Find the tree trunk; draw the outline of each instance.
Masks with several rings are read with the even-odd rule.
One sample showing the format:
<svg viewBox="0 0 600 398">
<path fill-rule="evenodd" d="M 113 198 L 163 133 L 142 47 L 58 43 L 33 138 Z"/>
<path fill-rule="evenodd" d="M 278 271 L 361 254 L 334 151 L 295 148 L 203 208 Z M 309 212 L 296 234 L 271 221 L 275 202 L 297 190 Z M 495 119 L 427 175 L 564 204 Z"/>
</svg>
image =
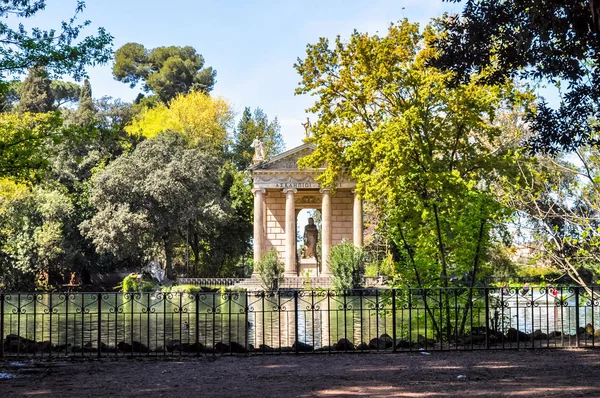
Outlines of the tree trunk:
<svg viewBox="0 0 600 398">
<path fill-rule="evenodd" d="M 194 277 L 198 277 L 199 257 L 200 257 L 199 238 L 198 233 L 194 230 L 192 234 L 192 238 L 190 244 L 194 257 L 193 264 L 193 273 Z"/>
<path fill-rule="evenodd" d="M 170 281 L 174 280 L 173 270 L 172 263 L 172 248 L 171 241 L 168 231 L 163 238 L 164 242 L 165 258 L 166 262 L 165 267 L 166 275 L 167 279 L 172 280 Z"/>
<path fill-rule="evenodd" d="M 403 242 L 404 247 L 408 255 L 413 267 L 419 288 L 419 292 L 422 297 L 425 310 L 429 315 L 435 331 L 437 336 L 439 336 L 441 341 L 441 331 L 440 327 L 437 323 L 436 319 L 433 313 L 428 304 L 427 298 L 426 291 L 423 287 L 420 276 L 412 251 L 412 249 L 408 243 L 403 233 L 400 225 L 398 225 L 398 229 L 401 238 Z M 413 294 L 411 290 L 409 290 L 409 294 Z"/>
<path fill-rule="evenodd" d="M 445 289 L 446 327 L 447 338 L 450 339 L 451 330 L 450 311 L 450 307 L 448 285 L 448 279 L 447 266 L 443 241 L 440 224 L 437 204 L 434 203 L 433 206 L 436 225 L 436 229 L 437 233 L 441 264 L 442 264 L 442 269 L 443 285 Z"/>
<path fill-rule="evenodd" d="M 485 225 L 486 221 L 482 219 L 480 226 L 474 261 L 469 290 L 467 301 L 464 311 L 459 329 L 458 335 L 462 336 L 464 332 L 469 311 L 472 310 L 472 304 L 473 290 L 475 282 L 475 278 L 477 274 L 479 266 L 479 262 L 481 246 L 484 237 Z"/>
</svg>

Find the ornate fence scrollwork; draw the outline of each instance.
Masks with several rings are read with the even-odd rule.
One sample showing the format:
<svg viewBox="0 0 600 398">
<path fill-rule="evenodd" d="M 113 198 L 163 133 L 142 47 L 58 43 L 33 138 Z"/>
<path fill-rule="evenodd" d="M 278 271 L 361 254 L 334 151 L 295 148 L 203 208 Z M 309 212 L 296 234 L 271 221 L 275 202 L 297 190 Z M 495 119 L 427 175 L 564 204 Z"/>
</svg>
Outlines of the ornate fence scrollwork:
<svg viewBox="0 0 600 398">
<path fill-rule="evenodd" d="M 0 294 L 0 332 L 2 340 L 0 355 L 89 356 L 174 355 L 224 355 L 261 353 L 353 351 L 396 351 L 518 348 L 596 347 L 600 342 L 599 296 L 596 288 L 548 286 L 535 287 L 474 287 L 417 289 L 411 288 L 389 290 L 361 289 L 344 292 L 325 290 L 234 291 L 187 293 L 162 292 L 136 293 L 8 293 Z"/>
</svg>

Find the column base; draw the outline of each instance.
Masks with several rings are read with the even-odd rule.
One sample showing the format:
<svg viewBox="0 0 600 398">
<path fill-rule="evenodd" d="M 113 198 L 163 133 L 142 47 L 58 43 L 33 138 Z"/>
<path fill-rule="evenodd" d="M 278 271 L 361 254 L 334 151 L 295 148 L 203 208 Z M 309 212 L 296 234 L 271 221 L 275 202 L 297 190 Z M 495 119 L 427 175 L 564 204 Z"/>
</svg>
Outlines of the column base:
<svg viewBox="0 0 600 398">
<path fill-rule="evenodd" d="M 284 272 L 284 277 L 298 277 L 298 274 L 295 272 Z"/>
</svg>

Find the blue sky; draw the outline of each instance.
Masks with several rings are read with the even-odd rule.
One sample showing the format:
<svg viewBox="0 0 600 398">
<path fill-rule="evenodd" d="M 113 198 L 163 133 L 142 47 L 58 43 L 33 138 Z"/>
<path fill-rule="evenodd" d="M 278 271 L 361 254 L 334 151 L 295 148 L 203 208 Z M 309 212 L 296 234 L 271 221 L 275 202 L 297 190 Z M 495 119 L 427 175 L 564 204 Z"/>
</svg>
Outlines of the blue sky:
<svg viewBox="0 0 600 398">
<path fill-rule="evenodd" d="M 92 26 L 86 32 L 92 33 L 97 26 L 104 26 L 114 37 L 115 50 L 127 42 L 138 42 L 148 48 L 173 45 L 181 46 L 190 45 L 203 55 L 207 65 L 217 69 L 217 81 L 213 94 L 226 98 L 239 116 L 246 106 L 262 108 L 270 118 L 277 116 L 282 127 L 282 133 L 288 149 L 300 144 L 304 130 L 300 123 L 306 119 L 305 109 L 312 105 L 314 99 L 309 96 L 294 96 L 299 79 L 293 65 L 298 57 L 303 57 L 307 43 L 314 43 L 321 37 L 349 36 L 354 29 L 363 32 L 384 33 L 390 23 L 406 17 L 412 22 L 418 22 L 423 26 L 429 19 L 440 15 L 445 11 L 459 11 L 462 4 L 444 3 L 440 0 L 300 1 L 243 1 L 239 0 L 203 1 L 182 0 L 169 2 L 150 0 L 86 0 L 87 7 L 81 18 L 92 20 Z M 110 65 L 93 67 L 88 70 L 95 97 L 110 96 L 128 101 L 132 101 L 141 90 L 113 80 Z M 58 27 L 61 20 L 69 18 L 77 4 L 75 0 L 55 0 L 31 22 L 31 26 L 47 28 Z"/>
</svg>

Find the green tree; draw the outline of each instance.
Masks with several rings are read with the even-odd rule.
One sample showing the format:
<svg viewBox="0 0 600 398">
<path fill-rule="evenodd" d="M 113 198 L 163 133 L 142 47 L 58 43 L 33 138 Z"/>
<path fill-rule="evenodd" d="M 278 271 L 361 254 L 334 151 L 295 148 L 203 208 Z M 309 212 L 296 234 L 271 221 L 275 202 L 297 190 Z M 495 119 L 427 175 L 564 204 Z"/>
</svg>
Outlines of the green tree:
<svg viewBox="0 0 600 398">
<path fill-rule="evenodd" d="M 19 73 L 30 68 L 34 65 L 44 66 L 55 75 L 70 74 L 78 80 L 85 75 L 85 66 L 93 64 L 102 64 L 110 60 L 112 53 L 112 36 L 106 32 L 103 28 L 99 28 L 96 36 L 87 36 L 80 39 L 81 32 L 91 23 L 87 20 L 77 25 L 77 16 L 85 9 L 85 2 L 80 0 L 77 4 L 74 16 L 67 21 L 61 23 L 60 29 L 44 30 L 35 27 L 29 33 L 22 20 L 36 16 L 46 7 L 46 0 L 5 0 L 0 7 L 0 72 L 0 79 L 5 78 L 7 74 Z"/>
<path fill-rule="evenodd" d="M 63 22 L 58 30 L 43 30 L 35 27 L 29 33 L 22 20 L 36 15 L 46 7 L 46 0 L 6 0 L 0 6 L 0 94 L 4 109 L 9 102 L 7 98 L 13 82 L 4 80 L 8 74 L 18 74 L 33 67 L 44 68 L 53 75 L 70 74 L 77 80 L 85 75 L 85 66 L 92 64 L 101 64 L 110 60 L 112 37 L 103 28 L 99 28 L 97 36 L 88 36 L 80 39 L 81 32 L 90 22 L 76 23 L 78 14 L 82 12 L 85 6 L 85 1 L 78 1 L 74 16 L 67 22 Z M 50 134 L 55 141 L 61 137 L 54 130 L 50 133 L 38 123 L 32 124 L 32 131 L 27 132 L 24 124 L 11 120 L 10 125 L 20 124 L 18 131 L 11 131 L 0 137 L 0 174 L 5 175 L 13 170 L 20 178 L 30 171 L 38 169 L 43 162 L 46 140 L 41 138 L 50 138 Z M 35 91 L 26 90 L 29 96 L 25 103 L 37 102 L 40 106 L 32 111 L 46 111 L 50 106 L 45 89 L 41 91 L 43 98 L 36 98 Z"/>
<path fill-rule="evenodd" d="M 348 290 L 359 288 L 362 286 L 362 280 L 365 270 L 365 256 L 363 251 L 347 241 L 344 241 L 332 248 L 329 262 L 329 266 L 332 274 L 332 282 L 336 291 L 340 292 L 344 292 Z"/>
<path fill-rule="evenodd" d="M 84 126 L 92 124 L 95 120 L 97 112 L 93 101 L 91 85 L 88 79 L 85 79 L 83 85 L 80 90 L 79 99 L 79 104 L 76 113 L 76 117 L 77 123 Z"/>
<path fill-rule="evenodd" d="M 264 144 L 266 157 L 270 157 L 279 154 L 285 150 L 285 144 L 281 135 L 279 122 L 276 117 L 270 122 L 268 117 L 261 108 L 256 108 L 253 113 L 248 106 L 246 107 L 239 122 L 233 134 L 233 141 L 231 147 L 231 152 L 232 160 L 238 170 L 245 170 L 251 165 L 254 153 L 254 149 L 250 146 L 255 138 L 259 138 Z"/>
<path fill-rule="evenodd" d="M 49 165 L 49 157 L 54 150 L 53 144 L 59 142 L 65 134 L 70 134 L 64 129 L 61 117 L 53 113 L 41 114 L 24 113 L 20 115 L 15 113 L 1 113 L 0 118 L 0 177 L 9 177 L 34 180 L 40 177 L 40 173 Z"/>
<path fill-rule="evenodd" d="M 242 275 L 246 270 L 241 268 L 246 264 L 240 264 L 239 259 L 249 255 L 251 249 L 250 240 L 252 233 L 252 222 L 253 196 L 251 190 L 251 184 L 245 173 L 236 171 L 231 163 L 225 163 L 221 168 L 221 176 L 220 180 L 221 188 L 220 195 L 212 206 L 202 211 L 201 216 L 197 217 L 190 229 L 193 238 L 189 241 L 194 257 L 194 274 L 208 277 Z M 198 269 L 201 263 L 202 268 Z"/>
<path fill-rule="evenodd" d="M 5 208 L 0 214 L 0 252 L 4 263 L 1 271 L 9 280 L 13 280 L 15 288 L 31 285 L 36 279 L 38 286 L 54 285 L 62 282 L 61 275 L 72 266 L 75 251 L 66 237 L 69 230 L 75 227 L 72 223 L 73 206 L 67 195 L 59 189 L 36 187 L 30 192 L 16 196 L 9 200 Z M 15 273 L 21 277 L 14 277 Z"/>
<path fill-rule="evenodd" d="M 348 175 L 357 182 L 357 189 L 365 199 L 375 203 L 385 217 L 388 235 L 396 247 L 398 266 L 408 283 L 419 286 L 433 285 L 447 287 L 452 276 L 469 273 L 473 282 L 478 275 L 481 259 L 489 242 L 489 231 L 508 214 L 493 192 L 496 184 L 514 164 L 518 152 L 501 137 L 501 130 L 492 123 L 500 107 L 518 106 L 517 100 L 526 99 L 507 82 L 502 85 L 484 85 L 477 75 L 464 84 L 452 87 L 453 73 L 427 65 L 439 54 L 427 45 L 437 33 L 430 27 L 420 34 L 418 25 L 403 21 L 390 27 L 386 36 L 382 37 L 354 32 L 347 42 L 338 37 L 331 48 L 326 38 L 307 48 L 307 57 L 294 65 L 302 79 L 296 93 L 316 95 L 318 99 L 310 111 L 319 115 L 309 140 L 318 146 L 314 152 L 300 161 L 301 166 L 315 167 L 328 166 L 318 179 L 322 185 L 334 187 L 339 178 Z M 438 331 L 450 329 L 450 325 L 433 325 Z"/>
<path fill-rule="evenodd" d="M 20 91 L 21 81 L 17 80 L 13 80 L 2 83 L 0 83 L 4 87 L 0 87 L 0 112 L 9 112 L 14 111 L 19 101 L 20 95 Z"/>
<path fill-rule="evenodd" d="M 256 271 L 260 277 L 262 288 L 269 291 L 273 291 L 278 289 L 280 281 L 282 280 L 284 272 L 284 266 L 279 256 L 278 252 L 273 249 L 263 255 L 263 256 L 256 265 Z"/>
<path fill-rule="evenodd" d="M 20 100 L 18 106 L 19 112 L 44 113 L 52 111 L 54 108 L 54 97 L 51 88 L 51 81 L 48 77 L 47 70 L 43 67 L 35 67 L 30 70 L 27 77 L 20 86 Z"/>
<path fill-rule="evenodd" d="M 520 243 L 528 245 L 533 257 L 544 266 L 552 266 L 568 276 L 576 283 L 586 288 L 591 283 L 595 283 L 600 273 L 600 213 L 600 153 L 596 147 L 584 146 L 568 154 L 553 155 L 538 155 L 521 161 L 518 178 L 526 183 L 507 186 L 505 192 L 507 202 L 515 209 L 520 221 L 513 232 Z"/>
<path fill-rule="evenodd" d="M 47 180 L 60 183 L 67 190 L 74 207 L 73 219 L 76 226 L 92 218 L 96 211 L 90 202 L 92 179 L 93 174 L 117 158 L 123 153 L 132 150 L 138 142 L 124 131 L 124 126 L 131 121 L 133 113 L 131 105 L 105 98 L 92 102 L 90 91 L 83 86 L 82 91 L 88 91 L 82 98 L 81 104 L 78 110 L 62 109 L 62 113 L 71 127 L 83 132 L 74 139 L 67 138 L 52 146 L 53 151 L 48 158 L 50 164 L 43 177 Z M 96 252 L 92 239 L 82 236 L 78 228 L 69 229 L 67 237 L 78 250 L 73 262 L 73 271 L 80 272 L 81 281 L 85 284 L 91 271 L 103 269 L 115 269 L 125 264 L 110 254 Z"/>
<path fill-rule="evenodd" d="M 54 100 L 53 109 L 59 109 L 66 104 L 73 104 L 78 102 L 81 88 L 78 84 L 72 82 L 68 82 L 60 80 L 52 80 L 50 84 L 50 95 Z M 9 84 L 4 95 L 0 100 L 1 106 L 0 111 L 7 112 L 12 111 L 19 102 L 22 93 L 20 93 L 23 82 L 19 81 L 12 81 Z"/>
<path fill-rule="evenodd" d="M 98 251 L 111 253 L 120 258 L 132 258 L 140 264 L 156 255 L 161 250 L 168 278 L 173 279 L 172 266 L 175 246 L 180 238 L 179 230 L 184 228 L 199 215 L 200 210 L 210 206 L 219 190 L 218 176 L 214 171 L 218 166 L 214 157 L 189 148 L 187 140 L 182 135 L 172 132 L 159 135 L 138 145 L 134 151 L 120 157 L 94 176 L 90 201 L 98 211 L 90 220 L 81 224 L 83 234 L 93 241 Z"/>
<path fill-rule="evenodd" d="M 204 58 L 191 46 L 181 47 L 174 46 L 164 47 L 158 47 L 148 51 L 143 45 L 136 43 L 127 43 L 116 51 L 113 69 L 113 74 L 117 80 L 130 84 L 133 89 L 142 80 L 144 91 L 155 93 L 163 103 L 167 103 L 179 94 L 186 94 L 192 91 L 198 91 L 206 93 L 211 91 L 215 83 L 216 73 L 211 67 L 204 67 Z"/>
<path fill-rule="evenodd" d="M 597 121 L 600 110 L 600 75 L 597 70 L 600 59 L 600 6 L 598 1 L 578 0 L 554 1 L 524 0 L 484 0 L 466 2 L 461 16 L 447 15 L 437 21 L 445 33 L 434 38 L 434 45 L 442 50 L 441 56 L 433 61 L 435 65 L 454 71 L 454 81 L 461 83 L 467 82 L 472 76 L 485 72 L 485 83 L 502 83 L 507 77 L 520 78 L 530 82 L 555 85 L 559 88 L 562 99 L 559 106 L 554 109 L 541 98 L 536 108 L 527 115 L 533 135 L 530 143 L 534 149 L 555 152 L 561 149 L 573 149 L 585 144 L 597 142 L 598 125 Z M 461 0 L 449 0 L 456 3 Z"/>
<path fill-rule="evenodd" d="M 223 153 L 226 146 L 228 131 L 233 119 L 233 113 L 228 102 L 222 98 L 218 97 L 214 98 L 202 92 L 191 92 L 185 95 L 179 95 L 170 102 L 168 106 L 161 104 L 149 109 L 145 109 L 134 118 L 133 122 L 125 129 L 133 136 L 151 138 L 157 134 L 168 130 L 177 131 L 188 137 L 190 144 Z"/>
<path fill-rule="evenodd" d="M 52 80 L 50 87 L 51 92 L 54 99 L 54 104 L 55 108 L 59 108 L 63 105 L 69 103 L 75 103 L 79 101 L 80 91 L 81 93 L 81 87 L 77 84 L 72 82 L 68 82 L 60 80 Z"/>
</svg>

